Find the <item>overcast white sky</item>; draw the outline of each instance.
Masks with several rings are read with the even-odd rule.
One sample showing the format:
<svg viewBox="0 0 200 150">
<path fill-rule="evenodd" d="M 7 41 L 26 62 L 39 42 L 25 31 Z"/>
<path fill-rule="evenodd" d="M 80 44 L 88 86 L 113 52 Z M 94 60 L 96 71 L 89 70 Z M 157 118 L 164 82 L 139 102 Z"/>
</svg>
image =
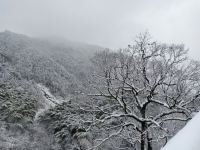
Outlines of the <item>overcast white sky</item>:
<svg viewBox="0 0 200 150">
<path fill-rule="evenodd" d="M 192 57 L 200 60 L 200 53 L 199 49 L 200 45 L 200 0 L 0 0 L 0 31 L 4 31 L 6 29 L 16 32 L 38 37 L 39 36 L 60 36 L 69 39 L 98 45 L 113 48 L 125 47 L 133 41 L 136 35 L 141 32 L 148 30 L 154 39 L 160 41 L 165 42 L 184 43 L 188 49 L 190 47 L 190 54 Z"/>
</svg>

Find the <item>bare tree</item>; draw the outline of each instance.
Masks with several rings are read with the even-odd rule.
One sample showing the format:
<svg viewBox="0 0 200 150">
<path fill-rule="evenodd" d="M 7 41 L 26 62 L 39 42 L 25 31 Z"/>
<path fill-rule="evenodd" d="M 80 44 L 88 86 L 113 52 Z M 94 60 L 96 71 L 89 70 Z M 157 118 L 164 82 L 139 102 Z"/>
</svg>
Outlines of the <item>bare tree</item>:
<svg viewBox="0 0 200 150">
<path fill-rule="evenodd" d="M 153 141 L 157 143 L 162 141 L 173 135 L 175 131 L 172 128 L 176 122 L 185 122 L 189 119 L 191 114 L 194 110 L 194 103 L 199 100 L 200 94 L 199 81 L 200 66 L 198 62 L 190 61 L 187 58 L 187 50 L 185 50 L 184 45 L 177 45 L 173 44 L 169 45 L 156 42 L 152 42 L 148 33 L 145 33 L 138 36 L 133 45 L 129 45 L 128 48 L 115 52 L 107 50 L 97 53 L 92 61 L 96 69 L 94 75 L 95 82 L 94 86 L 97 93 L 90 95 L 103 100 L 106 104 L 97 105 L 96 107 L 102 113 L 98 119 L 94 120 L 95 124 L 101 123 L 108 126 L 111 131 L 108 136 L 99 142 L 96 147 L 97 147 L 112 138 L 118 136 L 133 145 L 138 142 L 141 150 L 151 150 Z M 112 119 L 119 122 L 113 125 L 109 125 Z"/>
</svg>

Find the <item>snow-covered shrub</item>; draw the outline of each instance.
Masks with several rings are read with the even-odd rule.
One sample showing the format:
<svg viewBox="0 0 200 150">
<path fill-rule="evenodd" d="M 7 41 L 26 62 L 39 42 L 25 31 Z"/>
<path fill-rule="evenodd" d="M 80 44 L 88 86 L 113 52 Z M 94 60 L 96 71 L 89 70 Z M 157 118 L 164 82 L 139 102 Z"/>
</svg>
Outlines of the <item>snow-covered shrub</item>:
<svg viewBox="0 0 200 150">
<path fill-rule="evenodd" d="M 32 121 L 35 115 L 37 103 L 37 100 L 32 97 L 25 92 L 24 91 L 20 91 L 11 87 L 7 87 L 6 85 L 2 85 L 2 87 L 0 87 L 0 109 L 1 115 L 0 119 L 3 120 L 10 122 L 28 121 Z"/>
</svg>

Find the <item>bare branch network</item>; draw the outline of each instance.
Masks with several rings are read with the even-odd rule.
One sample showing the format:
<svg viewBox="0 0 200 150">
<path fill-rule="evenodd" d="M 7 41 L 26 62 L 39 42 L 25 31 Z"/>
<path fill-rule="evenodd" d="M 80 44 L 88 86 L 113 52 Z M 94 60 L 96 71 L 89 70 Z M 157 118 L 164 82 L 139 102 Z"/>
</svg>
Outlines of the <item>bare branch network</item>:
<svg viewBox="0 0 200 150">
<path fill-rule="evenodd" d="M 93 86 L 96 90 L 96 94 L 91 94 L 89 95 L 105 103 L 100 105 L 97 104 L 96 109 L 102 112 L 101 116 L 98 119 L 94 120 L 95 124 L 103 124 L 109 126 L 110 120 L 118 120 L 113 134 L 113 126 L 110 126 L 112 132 L 105 138 L 94 147 L 100 147 L 102 144 L 115 136 L 125 135 L 125 140 L 133 144 L 137 141 L 141 150 L 147 149 L 151 149 L 153 143 L 157 143 L 166 139 L 175 132 L 173 129 L 173 122 L 185 122 L 190 119 L 190 115 L 195 109 L 195 103 L 199 101 L 200 94 L 199 81 L 200 66 L 198 62 L 187 60 L 187 51 L 184 47 L 184 45 L 177 45 L 173 44 L 169 45 L 152 41 L 148 33 L 146 33 L 138 36 L 133 45 L 129 45 L 128 49 L 122 49 L 116 52 L 107 50 L 98 52 L 92 60 L 95 69 L 93 74 L 94 80 Z M 135 134 L 136 134 L 140 137 L 138 138 Z"/>
</svg>

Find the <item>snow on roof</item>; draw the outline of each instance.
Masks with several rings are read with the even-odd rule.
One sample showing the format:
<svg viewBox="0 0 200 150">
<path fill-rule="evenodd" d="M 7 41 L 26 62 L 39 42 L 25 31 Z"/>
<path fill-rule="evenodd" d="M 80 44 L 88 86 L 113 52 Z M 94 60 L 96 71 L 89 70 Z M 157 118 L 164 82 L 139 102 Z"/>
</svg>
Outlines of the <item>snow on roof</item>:
<svg viewBox="0 0 200 150">
<path fill-rule="evenodd" d="M 200 150 L 200 112 L 196 114 L 192 120 L 188 122 L 186 126 L 181 130 L 167 143 L 165 147 L 160 150 Z"/>
</svg>

